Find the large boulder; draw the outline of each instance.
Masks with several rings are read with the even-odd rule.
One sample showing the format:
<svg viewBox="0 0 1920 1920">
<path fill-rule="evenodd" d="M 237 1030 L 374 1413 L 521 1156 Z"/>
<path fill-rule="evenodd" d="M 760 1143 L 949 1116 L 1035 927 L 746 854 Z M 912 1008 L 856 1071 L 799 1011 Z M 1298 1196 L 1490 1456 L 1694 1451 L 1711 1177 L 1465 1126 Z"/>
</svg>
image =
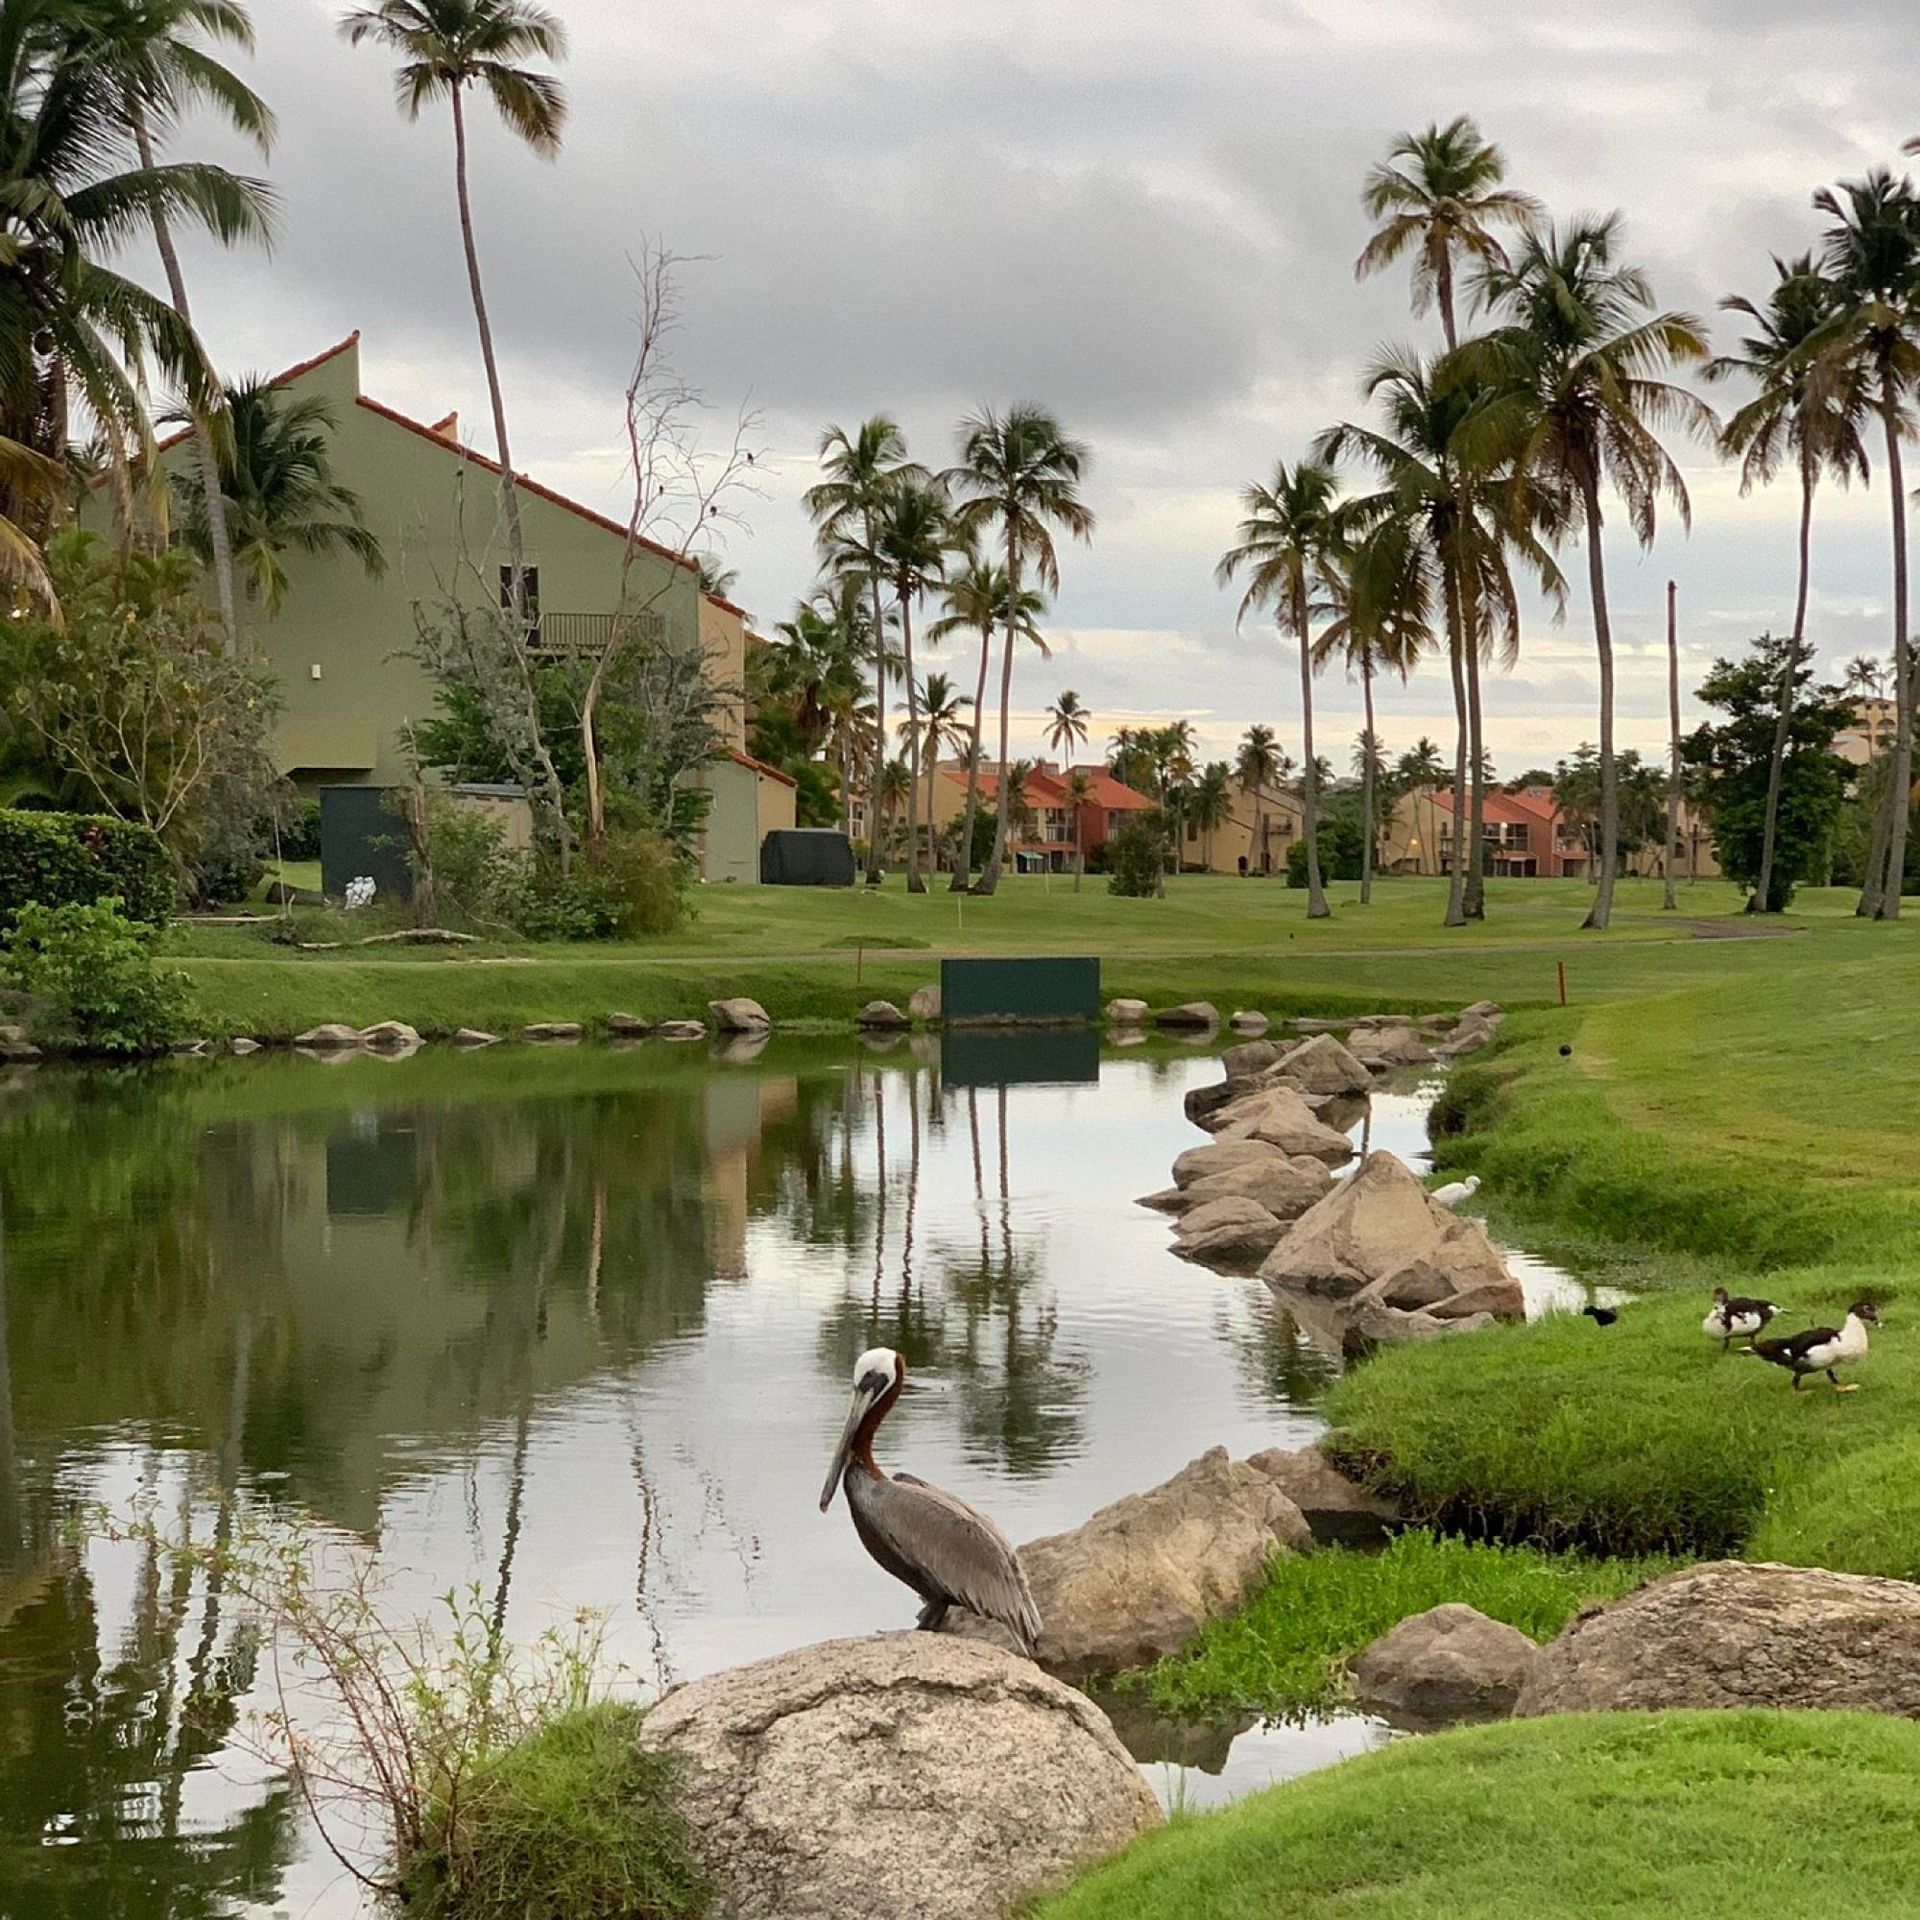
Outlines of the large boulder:
<svg viewBox="0 0 1920 1920">
<path fill-rule="evenodd" d="M 1920 1587 L 1908 1582 L 1786 1566 L 1722 1561 L 1686 1568 L 1575 1620 L 1543 1653 L 1515 1708 L 1522 1717 L 1575 1711 L 1767 1707 L 1871 1710 L 1920 1719 Z"/>
<path fill-rule="evenodd" d="M 1111 1025 L 1123 1027 L 1136 1027 L 1144 1025 L 1148 1022 L 1150 1010 L 1146 1001 L 1133 998 L 1117 998 L 1107 1003 L 1106 1018 Z"/>
<path fill-rule="evenodd" d="M 1274 1042 L 1262 1039 L 1255 1039 L 1228 1047 L 1221 1056 L 1221 1063 L 1228 1082 L 1244 1080 L 1277 1063 L 1282 1054 L 1282 1048 Z"/>
<path fill-rule="evenodd" d="M 724 1034 L 756 1034 L 770 1031 L 771 1022 L 763 1007 L 754 999 L 742 997 L 713 1000 L 708 1003 L 708 1013 L 715 1031 Z"/>
<path fill-rule="evenodd" d="M 1255 1010 L 1235 1010 L 1229 1017 L 1228 1025 L 1232 1031 L 1249 1035 L 1261 1035 L 1268 1030 L 1270 1023 L 1266 1015 Z"/>
<path fill-rule="evenodd" d="M 1445 1041 L 1434 1047 L 1435 1058 L 1454 1059 L 1478 1050 L 1492 1042 L 1505 1015 L 1493 1002 L 1480 1002 L 1465 1010 Z"/>
<path fill-rule="evenodd" d="M 633 1040 L 647 1037 L 654 1031 L 655 1021 L 623 1011 L 616 1011 L 608 1014 L 604 1022 L 605 1030 L 611 1038 L 618 1040 Z"/>
<path fill-rule="evenodd" d="M 909 1017 L 891 1002 L 877 999 L 865 1004 L 854 1016 L 857 1028 L 868 1031 L 899 1031 L 907 1029 L 911 1024 Z"/>
<path fill-rule="evenodd" d="M 868 1920 L 984 1920 L 1005 1914 L 1160 1823 L 1159 1806 L 1106 1719 L 1086 1697 L 996 1648 L 931 1634 L 903 1633 L 827 1642 L 709 1676 L 671 1693 L 648 1713 L 643 1738 L 685 1760 L 683 1804 L 716 1885 L 715 1920 L 842 1920 L 855 1909 Z"/>
<path fill-rule="evenodd" d="M 941 990 L 938 985 L 925 985 L 916 989 L 910 997 L 907 1010 L 910 1018 L 917 1022 L 936 1024 L 942 1020 L 942 1003 Z"/>
<path fill-rule="evenodd" d="M 1352 1051 L 1332 1034 L 1317 1034 L 1292 1049 L 1277 1063 L 1274 1072 L 1305 1093 L 1321 1095 L 1364 1093 L 1372 1083 L 1370 1073 Z"/>
<path fill-rule="evenodd" d="M 1286 1085 L 1242 1096 L 1212 1113 L 1206 1123 L 1217 1135 L 1252 1139 L 1273 1146 L 1289 1156 L 1310 1157 L 1336 1165 L 1352 1157 L 1353 1147 L 1347 1136 L 1317 1116 L 1299 1092 Z"/>
<path fill-rule="evenodd" d="M 704 1021 L 690 1019 L 668 1019 L 657 1024 L 654 1036 L 664 1041 L 685 1042 L 702 1040 L 707 1037 L 708 1030 Z"/>
<path fill-rule="evenodd" d="M 1239 1194 L 1207 1198 L 1183 1212 L 1175 1227 L 1175 1252 L 1198 1262 L 1238 1263 L 1254 1261 L 1270 1251 L 1285 1231 L 1284 1223 L 1260 1203 Z"/>
<path fill-rule="evenodd" d="M 1459 1318 L 1487 1310 L 1501 1317 L 1524 1317 L 1524 1298 L 1480 1226 L 1439 1205 L 1397 1157 L 1380 1150 L 1369 1155 L 1359 1170 L 1298 1219 L 1262 1267 L 1262 1277 L 1278 1292 L 1379 1305 L 1389 1310 L 1434 1309 L 1458 1297 L 1478 1298 Z"/>
<path fill-rule="evenodd" d="M 411 1051 L 421 1047 L 422 1037 L 412 1025 L 398 1020 L 388 1020 L 361 1029 L 358 1038 L 364 1046 L 383 1051 Z"/>
<path fill-rule="evenodd" d="M 1349 1039 L 1349 1050 L 1371 1073 L 1382 1074 L 1401 1068 L 1432 1062 L 1434 1055 L 1425 1039 L 1410 1025 L 1393 1025 L 1356 1030 Z"/>
<path fill-rule="evenodd" d="M 1018 1549 L 1045 1626 L 1036 1655 L 1044 1667 L 1070 1679 L 1142 1666 L 1177 1650 L 1210 1618 L 1235 1610 L 1251 1597 L 1277 1553 L 1310 1547 L 1312 1537 L 1302 1516 L 1269 1476 L 1215 1448 L 1159 1486 L 1104 1507 L 1078 1529 L 1032 1541 Z M 956 1611 L 952 1630 L 1006 1644 L 1005 1629 Z"/>
<path fill-rule="evenodd" d="M 1228 1079 L 1204 1084 L 1187 1089 L 1183 1096 L 1183 1112 L 1189 1121 L 1207 1131 L 1216 1131 L 1218 1123 L 1213 1116 L 1246 1095 L 1248 1083 L 1243 1080 Z"/>
<path fill-rule="evenodd" d="M 1379 1547 L 1402 1521 L 1394 1503 L 1339 1471 L 1318 1444 L 1300 1450 L 1268 1449 L 1252 1455 L 1247 1463 L 1268 1476 L 1301 1512 L 1317 1544 L 1362 1547 Z"/>
<path fill-rule="evenodd" d="M 576 1043 L 582 1038 L 583 1029 L 581 1023 L 568 1021 L 548 1021 L 527 1024 L 520 1029 L 520 1037 L 523 1041 L 538 1045 L 560 1045 Z"/>
<path fill-rule="evenodd" d="M 1507 1717 L 1542 1657 L 1540 1649 L 1525 1634 L 1466 1605 L 1449 1602 L 1403 1620 L 1361 1653 L 1350 1671 L 1356 1700 L 1404 1726 L 1427 1727 L 1465 1720 Z"/>
<path fill-rule="evenodd" d="M 1276 1152 L 1269 1157 L 1240 1164 L 1204 1176 L 1182 1189 L 1189 1207 L 1224 1198 L 1239 1198 L 1255 1202 L 1280 1221 L 1294 1220 L 1320 1199 L 1330 1183 L 1331 1173 L 1324 1162 L 1303 1156 L 1294 1159 Z"/>
<path fill-rule="evenodd" d="M 1217 1141 L 1183 1151 L 1173 1162 L 1172 1175 L 1177 1186 L 1186 1187 L 1201 1179 L 1245 1166 L 1285 1161 L 1288 1157 L 1278 1149 L 1262 1141 L 1243 1138 Z"/>
<path fill-rule="evenodd" d="M 360 1048 L 363 1044 L 359 1030 L 341 1023 L 322 1023 L 296 1036 L 292 1045 L 312 1051 L 346 1051 Z"/>
<path fill-rule="evenodd" d="M 1210 1002 L 1191 1002 L 1162 1009 L 1153 1015 L 1154 1023 L 1164 1029 L 1192 1031 L 1204 1031 L 1218 1028 L 1220 1018 L 1217 1010 Z"/>
</svg>

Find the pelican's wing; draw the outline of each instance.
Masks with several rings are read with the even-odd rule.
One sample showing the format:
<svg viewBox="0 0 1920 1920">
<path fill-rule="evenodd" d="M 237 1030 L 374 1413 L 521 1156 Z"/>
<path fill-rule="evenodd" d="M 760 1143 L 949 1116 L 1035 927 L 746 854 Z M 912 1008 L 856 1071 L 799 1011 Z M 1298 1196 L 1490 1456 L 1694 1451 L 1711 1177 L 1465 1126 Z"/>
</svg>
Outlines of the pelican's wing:
<svg viewBox="0 0 1920 1920">
<path fill-rule="evenodd" d="M 891 1551 L 916 1569 L 953 1602 L 1007 1627 L 1029 1651 L 1036 1645 L 1043 1625 L 1025 1574 L 1011 1544 L 992 1522 L 952 1494 L 908 1474 L 899 1474 L 871 1489 L 866 1517 Z"/>
</svg>

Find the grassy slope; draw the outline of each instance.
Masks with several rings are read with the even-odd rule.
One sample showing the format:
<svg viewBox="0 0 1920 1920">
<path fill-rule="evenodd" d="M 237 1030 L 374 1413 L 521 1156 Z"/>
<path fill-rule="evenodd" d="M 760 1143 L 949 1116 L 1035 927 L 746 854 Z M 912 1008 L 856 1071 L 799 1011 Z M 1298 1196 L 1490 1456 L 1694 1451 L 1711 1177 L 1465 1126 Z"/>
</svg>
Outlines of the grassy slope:
<svg viewBox="0 0 1920 1920">
<path fill-rule="evenodd" d="M 1157 1706 L 1173 1714 L 1203 1715 L 1254 1710 L 1274 1717 L 1321 1711 L 1338 1704 L 1346 1689 L 1346 1667 L 1368 1644 L 1407 1617 L 1449 1601 L 1466 1604 L 1543 1642 L 1556 1634 L 1583 1607 L 1612 1599 L 1671 1569 L 1671 1562 L 1607 1560 L 1459 1540 L 1410 1529 L 1377 1554 L 1330 1547 L 1280 1561 L 1263 1590 L 1239 1614 L 1211 1622 L 1180 1657 L 1162 1662 L 1139 1679 Z"/>
<path fill-rule="evenodd" d="M 1910 1841 L 1920 1802 L 1920 1728 L 1899 1720 L 1839 1714 L 1704 1713 L 1575 1717 L 1506 1724 L 1398 1744 L 1144 1839 L 1037 1911 L 1049 1920 L 1460 1920 L 1623 1920 L 1656 1912 L 1670 1920 L 1824 1920 L 1835 1913 L 1870 1920 L 1920 1912 L 1920 1852 Z"/>
<path fill-rule="evenodd" d="M 760 998 L 777 1020 L 840 1020 L 875 995 L 904 1001 L 948 953 L 1098 953 L 1106 990 L 1161 1001 L 1199 997 L 1271 1010 L 1441 1008 L 1488 995 L 1515 1004 L 1549 1004 L 1563 958 L 1576 1000 L 1629 997 L 1761 972 L 1785 948 L 1842 943 L 1853 926 L 1817 898 L 1805 922 L 1819 930 L 1812 941 L 1722 941 L 1690 937 L 1698 927 L 1732 924 L 1733 890 L 1703 883 L 1679 920 L 1659 913 L 1657 885 L 1627 883 L 1618 929 L 1600 940 L 1577 931 L 1587 894 L 1581 883 L 1490 882 L 1491 916 L 1483 925 L 1447 933 L 1439 925 L 1445 893 L 1436 881 L 1382 881 L 1371 909 L 1358 908 L 1352 887 L 1333 887 L 1333 918 L 1306 923 L 1301 894 L 1265 883 L 1192 876 L 1173 882 L 1164 901 L 1115 900 L 1096 880 L 1075 896 L 1068 881 L 1009 880 L 994 900 L 910 897 L 897 882 L 875 893 L 712 888 L 686 931 L 662 940 L 592 947 L 476 947 L 459 951 L 375 949 L 376 956 L 299 953 L 270 945 L 256 929 L 182 927 L 169 942 L 192 976 L 198 1020 L 210 1030 L 287 1035 L 325 1019 L 403 1018 L 429 1032 L 471 1023 L 501 1029 L 535 1018 L 593 1018 L 618 1009 L 654 1016 L 698 1012 L 708 998 L 741 992 Z"/>
</svg>

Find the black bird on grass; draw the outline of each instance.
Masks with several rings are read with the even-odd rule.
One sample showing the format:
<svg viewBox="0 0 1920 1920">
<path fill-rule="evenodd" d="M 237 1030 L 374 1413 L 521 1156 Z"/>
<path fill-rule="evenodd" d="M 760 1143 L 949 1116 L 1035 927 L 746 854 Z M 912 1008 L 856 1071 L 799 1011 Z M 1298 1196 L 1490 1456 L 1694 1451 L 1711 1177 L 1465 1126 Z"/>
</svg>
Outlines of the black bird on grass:
<svg viewBox="0 0 1920 1920">
<path fill-rule="evenodd" d="M 1852 1392 L 1858 1389 L 1858 1382 L 1839 1382 L 1833 1367 L 1865 1359 L 1868 1349 L 1867 1327 L 1880 1325 L 1877 1308 L 1869 1301 L 1859 1301 L 1850 1308 L 1842 1328 L 1816 1327 L 1788 1336 L 1755 1340 L 1749 1350 L 1753 1355 L 1791 1370 L 1794 1390 L 1798 1392 L 1804 1375 L 1824 1371 L 1836 1392 Z"/>
<path fill-rule="evenodd" d="M 1614 1325 L 1618 1319 L 1618 1312 L 1616 1308 L 1602 1306 L 1590 1303 L 1580 1310 L 1583 1315 L 1602 1327 Z"/>
</svg>

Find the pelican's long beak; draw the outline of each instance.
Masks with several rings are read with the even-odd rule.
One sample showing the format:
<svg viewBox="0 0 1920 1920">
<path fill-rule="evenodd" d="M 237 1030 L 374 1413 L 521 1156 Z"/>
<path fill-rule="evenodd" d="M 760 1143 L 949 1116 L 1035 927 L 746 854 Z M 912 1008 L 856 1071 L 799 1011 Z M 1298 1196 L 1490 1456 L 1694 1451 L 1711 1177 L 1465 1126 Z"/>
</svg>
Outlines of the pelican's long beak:
<svg viewBox="0 0 1920 1920">
<path fill-rule="evenodd" d="M 884 1390 L 884 1385 L 875 1390 L 863 1382 L 854 1387 L 844 1427 L 834 1451 L 831 1467 L 820 1498 L 820 1509 L 823 1513 L 829 1508 L 845 1472 L 859 1426 Z"/>
</svg>

